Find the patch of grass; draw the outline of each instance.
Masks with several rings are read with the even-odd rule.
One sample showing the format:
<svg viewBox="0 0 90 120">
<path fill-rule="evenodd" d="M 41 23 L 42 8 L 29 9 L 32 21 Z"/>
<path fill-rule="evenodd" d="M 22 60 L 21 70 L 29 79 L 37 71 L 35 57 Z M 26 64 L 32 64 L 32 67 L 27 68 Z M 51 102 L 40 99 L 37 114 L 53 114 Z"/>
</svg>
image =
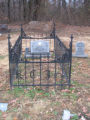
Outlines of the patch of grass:
<svg viewBox="0 0 90 120">
<path fill-rule="evenodd" d="M 25 96 L 29 97 L 33 99 L 34 99 L 35 96 L 42 97 L 49 97 L 50 95 L 50 93 L 43 91 L 45 90 L 34 88 L 31 89 L 31 90 L 26 93 L 25 92 Z"/>
<path fill-rule="evenodd" d="M 14 95 L 15 97 L 19 97 L 22 96 L 22 95 L 30 98 L 33 99 L 36 97 L 34 96 L 43 97 L 49 97 L 51 93 L 45 91 L 41 89 L 33 88 L 30 90 L 26 90 L 25 92 L 25 88 L 19 88 L 17 87 L 12 90 L 9 90 L 8 93 Z"/>
<path fill-rule="evenodd" d="M 59 112 L 55 111 L 53 112 L 56 117 L 58 114 L 58 113 Z"/>
<path fill-rule="evenodd" d="M 80 63 L 76 62 L 73 62 L 73 67 L 77 67 L 81 64 Z"/>
<path fill-rule="evenodd" d="M 78 83 L 80 82 L 75 81 L 71 81 L 71 85 L 72 84 L 78 87 L 83 87 L 85 85 Z"/>
<path fill-rule="evenodd" d="M 0 116 L 2 116 L 2 112 L 0 112 Z"/>
<path fill-rule="evenodd" d="M 51 93 L 54 97 L 56 94 L 56 92 L 55 91 L 51 91 Z"/>
<path fill-rule="evenodd" d="M 60 102 L 56 102 L 55 105 L 58 105 L 56 106 L 60 105 Z"/>
<path fill-rule="evenodd" d="M 90 75 L 88 74 L 82 74 L 82 76 L 86 78 L 90 78 Z"/>
<path fill-rule="evenodd" d="M 72 117 L 71 120 L 79 120 L 78 115 L 76 115 Z"/>
<path fill-rule="evenodd" d="M 77 97 L 76 93 L 72 93 L 71 95 L 70 93 L 71 98 L 75 100 L 77 100 L 78 97 Z"/>
<path fill-rule="evenodd" d="M 17 108 L 13 108 L 13 111 L 16 112 L 17 112 Z"/>
<path fill-rule="evenodd" d="M 72 91 L 76 89 L 75 88 L 69 88 L 71 92 Z"/>
<path fill-rule="evenodd" d="M 24 88 L 19 88 L 17 87 L 12 90 L 9 90 L 9 93 L 14 95 L 15 97 L 19 97 L 23 95 L 24 95 Z"/>
<path fill-rule="evenodd" d="M 13 81 L 13 84 L 16 85 L 21 84 L 25 84 L 25 81 L 23 80 L 19 80 L 19 84 L 17 79 L 16 78 L 17 81 Z"/>
<path fill-rule="evenodd" d="M 81 63 L 75 62 L 74 63 L 72 66 L 71 74 L 72 73 L 73 73 L 80 64 Z"/>
<path fill-rule="evenodd" d="M 36 89 L 36 93 L 42 94 L 39 96 L 45 97 L 49 97 L 50 95 L 50 93 L 45 91 L 41 89 Z"/>
<path fill-rule="evenodd" d="M 55 53 L 52 53 L 52 57 L 56 56 L 55 55 Z"/>
<path fill-rule="evenodd" d="M 76 93 L 71 93 L 63 92 L 62 95 L 65 96 L 69 97 L 74 100 L 77 100 L 77 97 Z"/>
<path fill-rule="evenodd" d="M 16 97 L 16 98 L 21 96 L 25 97 L 25 96 L 29 98 L 34 99 L 36 95 L 37 98 L 39 98 L 48 97 L 46 98 L 50 97 L 51 94 L 55 95 L 54 91 L 53 93 L 49 92 L 46 91 L 41 89 L 35 88 L 32 87 L 30 90 L 28 90 L 24 88 L 19 88 L 17 87 L 12 90 L 9 90 L 8 93 Z"/>
<path fill-rule="evenodd" d="M 52 102 L 51 105 L 53 106 L 57 106 L 61 104 L 60 102 L 56 101 L 57 102 Z"/>
<path fill-rule="evenodd" d="M 45 93 L 44 91 L 43 96 L 48 97 L 50 96 L 50 93 L 46 92 Z"/>
<path fill-rule="evenodd" d="M 87 59 L 88 65 L 89 67 L 90 65 L 90 58 Z"/>
<path fill-rule="evenodd" d="M 83 86 L 86 88 L 90 88 L 90 84 L 87 84 Z"/>
<path fill-rule="evenodd" d="M 72 67 L 71 70 L 71 75 L 74 71 L 74 67 Z"/>
<path fill-rule="evenodd" d="M 17 108 L 13 108 L 7 111 L 10 113 L 11 112 L 17 112 Z"/>
<path fill-rule="evenodd" d="M 29 114 L 25 113 L 24 112 L 24 116 L 25 118 L 29 118 L 30 117 Z"/>
<path fill-rule="evenodd" d="M 26 96 L 32 98 L 30 99 L 34 99 L 34 98 L 36 94 L 35 89 L 32 89 L 26 93 Z"/>
</svg>

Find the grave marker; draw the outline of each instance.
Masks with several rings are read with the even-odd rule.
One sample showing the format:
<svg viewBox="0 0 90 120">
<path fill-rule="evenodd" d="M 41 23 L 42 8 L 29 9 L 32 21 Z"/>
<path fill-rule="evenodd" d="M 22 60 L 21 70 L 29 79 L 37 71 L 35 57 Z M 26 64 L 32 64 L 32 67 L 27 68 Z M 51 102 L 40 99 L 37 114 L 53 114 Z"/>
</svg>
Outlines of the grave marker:
<svg viewBox="0 0 90 120">
<path fill-rule="evenodd" d="M 87 57 L 89 56 L 85 54 L 85 46 L 84 42 L 77 42 L 76 45 L 76 53 L 72 55 L 74 56 L 72 57 Z"/>
<path fill-rule="evenodd" d="M 8 25 L 4 24 L 0 24 L 0 31 L 3 32 L 8 32 Z"/>
<path fill-rule="evenodd" d="M 31 41 L 31 54 L 49 54 L 49 41 L 45 41 L 40 40 L 36 41 Z"/>
</svg>

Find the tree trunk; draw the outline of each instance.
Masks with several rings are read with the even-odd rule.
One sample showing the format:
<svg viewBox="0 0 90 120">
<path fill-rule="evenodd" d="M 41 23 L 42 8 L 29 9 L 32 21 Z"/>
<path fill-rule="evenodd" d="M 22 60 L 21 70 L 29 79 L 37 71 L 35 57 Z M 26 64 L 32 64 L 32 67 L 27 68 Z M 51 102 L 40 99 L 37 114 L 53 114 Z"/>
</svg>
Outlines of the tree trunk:
<svg viewBox="0 0 90 120">
<path fill-rule="evenodd" d="M 10 12 L 10 0 L 8 0 L 8 17 L 9 23 L 11 19 Z"/>
<path fill-rule="evenodd" d="M 19 0 L 19 19 L 21 22 L 21 0 Z"/>
<path fill-rule="evenodd" d="M 41 3 L 41 0 L 34 0 L 34 9 L 35 7 L 33 15 L 33 20 L 38 20 L 39 12 L 40 7 Z"/>
<path fill-rule="evenodd" d="M 23 0 L 23 15 L 24 21 L 26 21 L 27 13 L 27 9 L 26 11 L 27 7 L 26 4 L 27 6 L 27 1 L 25 0 Z"/>
<path fill-rule="evenodd" d="M 86 17 L 85 22 L 88 23 L 90 26 L 90 0 L 84 0 L 84 9 L 85 19 Z"/>
<path fill-rule="evenodd" d="M 68 14 L 66 4 L 66 0 L 62 0 L 62 5 L 63 11 L 62 9 L 63 14 L 62 18 L 64 22 L 64 23 L 68 23 Z"/>
</svg>

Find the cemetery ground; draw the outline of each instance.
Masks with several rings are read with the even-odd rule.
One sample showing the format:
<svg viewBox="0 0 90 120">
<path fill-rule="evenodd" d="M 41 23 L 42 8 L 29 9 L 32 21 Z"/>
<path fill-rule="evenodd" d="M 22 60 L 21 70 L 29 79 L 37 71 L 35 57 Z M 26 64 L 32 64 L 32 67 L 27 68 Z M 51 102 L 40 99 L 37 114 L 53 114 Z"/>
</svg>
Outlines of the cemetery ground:
<svg viewBox="0 0 90 120">
<path fill-rule="evenodd" d="M 57 24 L 56 26 L 57 30 L 56 32 L 64 43 L 68 46 L 68 45 L 70 38 L 70 34 L 74 34 L 73 49 L 73 54 L 75 51 L 75 45 L 77 41 L 84 41 L 85 45 L 85 53 L 88 54 L 88 58 L 73 58 L 72 61 L 72 73 L 71 82 L 72 84 L 70 89 L 62 89 L 62 90 L 51 87 L 47 90 L 45 87 L 41 89 L 39 87 L 31 88 L 33 87 L 23 88 L 17 88 L 17 87 L 10 90 L 9 82 L 8 57 L 8 45 L 7 34 L 3 34 L 0 38 L 0 103 L 5 102 L 3 103 L 8 103 L 8 110 L 5 112 L 0 111 L 0 120 L 61 120 L 63 112 L 63 110 L 67 109 L 72 113 L 76 114 L 76 116 L 70 120 L 80 120 L 79 116 L 85 116 L 83 117 L 87 119 L 85 120 L 90 120 L 90 27 L 86 26 L 74 26 L 66 25 L 68 26 L 63 25 L 59 25 Z M 17 38 L 20 32 L 16 29 L 20 29 L 18 25 L 10 25 L 9 27 L 17 30 L 12 32 L 11 37 L 12 37 L 11 42 L 14 43 Z M 23 26 L 29 30 L 28 25 Z"/>
</svg>

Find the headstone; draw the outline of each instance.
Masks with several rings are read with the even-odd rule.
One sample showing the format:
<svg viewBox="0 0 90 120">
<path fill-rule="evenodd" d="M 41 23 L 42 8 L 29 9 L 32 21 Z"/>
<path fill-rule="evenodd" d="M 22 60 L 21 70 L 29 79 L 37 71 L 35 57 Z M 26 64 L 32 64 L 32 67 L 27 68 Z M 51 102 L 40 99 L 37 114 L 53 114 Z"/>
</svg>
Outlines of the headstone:
<svg viewBox="0 0 90 120">
<path fill-rule="evenodd" d="M 8 25 L 6 24 L 1 24 L 0 27 L 0 31 L 3 32 L 8 32 Z"/>
<path fill-rule="evenodd" d="M 39 41 L 31 41 L 31 54 L 49 54 L 49 41 L 37 40 Z"/>
<path fill-rule="evenodd" d="M 89 56 L 85 54 L 85 46 L 84 42 L 77 42 L 76 45 L 76 53 L 72 55 L 74 56 L 72 57 L 87 57 Z"/>
<path fill-rule="evenodd" d="M 25 48 L 25 57 L 30 57 L 29 48 Z"/>
<path fill-rule="evenodd" d="M 8 103 L 0 103 L 0 110 L 3 112 L 7 111 Z"/>
<path fill-rule="evenodd" d="M 2 33 L 0 33 L 0 36 L 2 36 Z"/>
</svg>

